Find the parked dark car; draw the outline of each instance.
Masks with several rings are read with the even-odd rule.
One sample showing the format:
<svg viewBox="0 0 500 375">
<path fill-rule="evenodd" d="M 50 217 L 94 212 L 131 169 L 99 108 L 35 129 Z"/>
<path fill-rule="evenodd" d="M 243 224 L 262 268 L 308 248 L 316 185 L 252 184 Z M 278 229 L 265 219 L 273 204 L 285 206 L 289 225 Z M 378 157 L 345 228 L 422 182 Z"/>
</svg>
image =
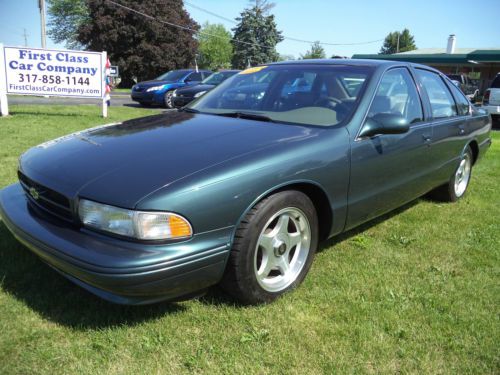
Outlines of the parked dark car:
<svg viewBox="0 0 500 375">
<path fill-rule="evenodd" d="M 491 117 L 473 105 L 443 74 L 429 67 L 401 62 L 358 60 L 303 60 L 250 68 L 229 79 L 182 110 L 91 129 L 44 143 L 24 153 L 19 160 L 19 182 L 0 191 L 0 212 L 6 226 L 25 245 L 64 276 L 102 298 L 118 303 L 135 304 L 192 296 L 219 282 L 230 295 L 245 303 L 269 302 L 300 284 L 310 268 L 318 243 L 392 210 L 427 193 L 446 201 L 456 201 L 465 194 L 473 167 L 490 146 Z"/>
<path fill-rule="evenodd" d="M 172 95 L 174 90 L 185 86 L 189 86 L 198 84 L 204 79 L 209 76 L 212 72 L 207 70 L 181 69 L 183 70 L 172 70 L 160 76 L 153 80 L 149 81 L 140 82 L 132 87 L 131 95 L 131 99 L 145 106 L 154 105 L 161 105 L 167 108 L 173 108 Z"/>
<path fill-rule="evenodd" d="M 240 70 L 224 70 L 212 74 L 205 79 L 198 85 L 180 88 L 173 92 L 173 103 L 175 107 L 179 108 L 185 106 L 193 100 L 203 95 L 224 81 L 228 78 L 238 73 Z"/>
</svg>

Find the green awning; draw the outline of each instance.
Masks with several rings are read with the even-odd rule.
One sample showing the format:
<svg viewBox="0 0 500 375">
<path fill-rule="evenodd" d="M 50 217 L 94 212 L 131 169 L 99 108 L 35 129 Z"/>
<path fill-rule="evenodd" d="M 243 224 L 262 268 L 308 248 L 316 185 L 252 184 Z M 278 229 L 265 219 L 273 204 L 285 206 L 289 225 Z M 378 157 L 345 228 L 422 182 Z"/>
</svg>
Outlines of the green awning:
<svg viewBox="0 0 500 375">
<path fill-rule="evenodd" d="M 477 62 L 495 62 L 500 63 L 500 50 L 475 50 L 467 54 L 449 54 L 445 53 L 429 54 L 419 54 L 415 53 L 407 54 L 402 53 L 398 54 L 383 55 L 377 54 L 356 54 L 351 57 L 354 59 L 372 59 L 400 61 L 419 63 L 425 64 L 434 63 L 468 64 L 472 61 Z"/>
</svg>

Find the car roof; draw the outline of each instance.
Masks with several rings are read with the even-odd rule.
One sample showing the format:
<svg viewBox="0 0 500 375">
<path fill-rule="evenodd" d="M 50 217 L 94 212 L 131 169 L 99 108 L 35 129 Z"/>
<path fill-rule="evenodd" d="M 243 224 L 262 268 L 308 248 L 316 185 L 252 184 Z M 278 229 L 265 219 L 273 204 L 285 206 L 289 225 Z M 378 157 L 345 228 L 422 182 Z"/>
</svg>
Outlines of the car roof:
<svg viewBox="0 0 500 375">
<path fill-rule="evenodd" d="M 308 64 L 317 65 L 327 65 L 350 66 L 362 66 L 379 67 L 402 66 L 407 66 L 418 67 L 428 69 L 433 71 L 440 72 L 439 71 L 431 67 L 425 65 L 414 63 L 405 62 L 388 60 L 366 59 L 307 59 L 303 60 L 296 60 L 284 61 L 267 64 L 261 64 L 264 65 L 310 65 Z"/>
<path fill-rule="evenodd" d="M 189 68 L 187 69 L 175 69 L 171 71 L 187 72 L 185 73 L 192 72 L 196 71 L 197 70 L 193 68 Z M 210 70 L 202 69 L 198 69 L 199 72 L 211 72 Z"/>
</svg>

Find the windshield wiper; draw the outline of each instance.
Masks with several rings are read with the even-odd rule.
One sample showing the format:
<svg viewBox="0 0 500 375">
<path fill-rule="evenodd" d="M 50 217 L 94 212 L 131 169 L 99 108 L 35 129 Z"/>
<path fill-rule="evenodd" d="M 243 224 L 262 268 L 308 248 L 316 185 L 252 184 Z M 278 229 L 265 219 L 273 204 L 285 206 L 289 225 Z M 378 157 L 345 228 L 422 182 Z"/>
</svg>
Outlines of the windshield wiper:
<svg viewBox="0 0 500 375">
<path fill-rule="evenodd" d="M 226 113 L 215 113 L 213 114 L 220 116 L 247 119 L 259 121 L 274 122 L 276 121 L 267 116 L 258 114 L 243 112 L 228 112 Z"/>
</svg>

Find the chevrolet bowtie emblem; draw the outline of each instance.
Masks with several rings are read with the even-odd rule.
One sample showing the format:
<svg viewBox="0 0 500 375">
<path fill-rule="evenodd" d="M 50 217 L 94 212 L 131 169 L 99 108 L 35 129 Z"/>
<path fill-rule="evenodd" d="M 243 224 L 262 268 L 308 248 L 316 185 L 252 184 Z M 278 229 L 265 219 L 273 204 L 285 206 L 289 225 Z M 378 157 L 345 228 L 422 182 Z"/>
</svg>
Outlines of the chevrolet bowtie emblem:
<svg viewBox="0 0 500 375">
<path fill-rule="evenodd" d="M 38 200 L 40 196 L 38 191 L 34 188 L 32 186 L 29 190 L 29 194 L 31 195 L 33 199 Z"/>
</svg>

